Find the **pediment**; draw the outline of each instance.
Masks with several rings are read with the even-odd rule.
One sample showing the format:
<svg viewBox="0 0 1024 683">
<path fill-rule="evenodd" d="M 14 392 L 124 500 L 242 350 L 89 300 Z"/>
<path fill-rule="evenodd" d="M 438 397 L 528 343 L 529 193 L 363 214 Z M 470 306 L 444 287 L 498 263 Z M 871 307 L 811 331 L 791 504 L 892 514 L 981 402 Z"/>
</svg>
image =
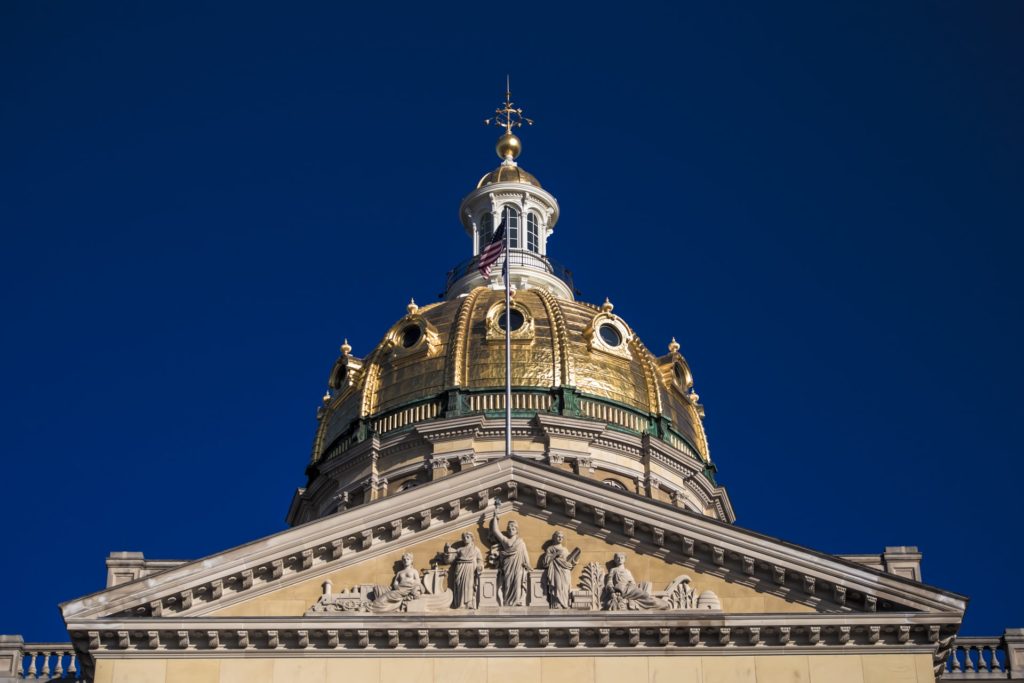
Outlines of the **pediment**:
<svg viewBox="0 0 1024 683">
<path fill-rule="evenodd" d="M 636 583 L 649 582 L 651 593 L 665 593 L 679 577 L 688 576 L 696 597 L 707 590 L 719 600 L 720 614 L 928 612 L 962 613 L 966 605 L 963 597 L 717 521 L 681 509 L 607 487 L 534 462 L 518 459 L 493 461 L 435 482 L 126 584 L 60 605 L 67 624 L 140 618 L 302 617 L 321 597 L 325 580 L 339 593 L 363 586 L 390 585 L 402 554 L 411 553 L 421 574 L 429 573 L 434 589 L 447 590 L 444 562 L 438 563 L 438 553 L 468 530 L 483 553 L 492 543 L 486 525 L 498 501 L 503 523 L 516 519 L 535 573 L 540 555 L 556 529 L 563 531 L 567 549 L 581 549 L 570 581 L 579 591 L 585 567 L 593 564 L 607 572 L 614 553 L 621 552 Z M 542 603 L 521 609 L 546 608 Z"/>
<path fill-rule="evenodd" d="M 518 608 L 501 604 L 497 578 L 500 562 L 492 557 L 498 549 L 489 528 L 493 507 L 438 528 L 441 533 L 424 538 L 414 533 L 387 547 L 387 551 L 243 601 L 208 612 L 213 617 L 292 617 L 330 615 L 349 610 L 371 614 L 374 595 L 391 587 L 407 553 L 418 576 L 419 594 L 402 606 L 402 611 L 444 613 L 453 608 L 453 590 L 457 571 L 444 551 L 448 546 L 451 556 L 464 545 L 463 535 L 469 533 L 469 549 L 479 554 L 479 573 L 473 582 L 472 607 L 462 609 L 507 613 L 552 609 L 546 589 L 544 558 L 553 544 L 556 532 L 561 534 L 562 557 L 570 564 L 566 608 L 594 611 L 607 609 L 604 589 L 618 553 L 623 557 L 623 568 L 638 586 L 647 585 L 652 599 L 668 603 L 671 611 L 709 610 L 730 613 L 779 613 L 823 611 L 827 604 L 761 590 L 756 586 L 737 583 L 649 543 L 635 542 L 599 530 L 584 522 L 554 518 L 526 502 L 503 503 L 500 518 L 501 530 L 514 521 L 525 544 L 531 570 L 524 573 L 523 603 Z M 325 583 L 329 583 L 330 596 L 325 595 Z"/>
</svg>

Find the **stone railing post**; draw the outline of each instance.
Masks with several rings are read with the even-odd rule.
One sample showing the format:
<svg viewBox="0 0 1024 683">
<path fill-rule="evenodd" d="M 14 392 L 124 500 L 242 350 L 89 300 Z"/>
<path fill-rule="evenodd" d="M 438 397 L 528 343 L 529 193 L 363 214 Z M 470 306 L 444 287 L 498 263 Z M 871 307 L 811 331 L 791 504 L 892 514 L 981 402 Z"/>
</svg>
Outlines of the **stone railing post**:
<svg viewBox="0 0 1024 683">
<path fill-rule="evenodd" d="M 1003 639 L 1006 650 L 1006 665 L 1007 671 L 1018 677 L 1024 676 L 1024 628 L 1009 628 L 1004 630 Z"/>
<path fill-rule="evenodd" d="M 0 635 L 0 683 L 20 680 L 24 651 L 24 641 L 21 635 Z"/>
</svg>

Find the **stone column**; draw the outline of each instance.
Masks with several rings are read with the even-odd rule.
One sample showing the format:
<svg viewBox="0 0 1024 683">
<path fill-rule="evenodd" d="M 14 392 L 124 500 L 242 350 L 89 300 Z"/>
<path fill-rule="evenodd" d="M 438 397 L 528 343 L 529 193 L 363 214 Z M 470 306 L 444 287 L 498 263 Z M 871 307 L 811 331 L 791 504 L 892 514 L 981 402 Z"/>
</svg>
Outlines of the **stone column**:
<svg viewBox="0 0 1024 683">
<path fill-rule="evenodd" d="M 6 683 L 21 680 L 19 675 L 21 671 L 24 653 L 23 649 L 24 643 L 23 637 L 19 635 L 0 635 L 0 683 Z"/>
</svg>

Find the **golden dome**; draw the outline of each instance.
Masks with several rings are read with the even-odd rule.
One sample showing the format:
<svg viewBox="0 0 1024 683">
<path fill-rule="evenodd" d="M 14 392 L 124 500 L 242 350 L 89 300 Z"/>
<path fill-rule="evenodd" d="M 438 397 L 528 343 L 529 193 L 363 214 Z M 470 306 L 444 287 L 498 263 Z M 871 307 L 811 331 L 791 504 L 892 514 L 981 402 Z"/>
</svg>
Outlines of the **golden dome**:
<svg viewBox="0 0 1024 683">
<path fill-rule="evenodd" d="M 512 333 L 513 409 L 566 413 L 566 402 L 572 402 L 574 415 L 611 423 L 630 433 L 659 435 L 668 443 L 705 462 L 710 462 L 699 404 L 687 394 L 693 384 L 688 366 L 677 352 L 655 357 L 608 304 L 602 307 L 557 298 L 539 288 L 514 292 L 513 308 L 521 314 Z M 463 396 L 461 411 L 483 413 L 495 409 L 487 395 L 504 400 L 504 329 L 500 328 L 505 292 L 478 287 L 464 297 L 413 309 L 390 328 L 383 341 L 362 360 L 346 355 L 340 358 L 330 376 L 334 397 L 322 419 L 313 454 L 315 463 L 358 423 L 369 424 L 383 434 L 391 426 L 441 417 L 453 392 Z M 388 422 L 391 416 L 408 412 L 411 418 Z"/>
<path fill-rule="evenodd" d="M 537 178 L 520 167 L 516 165 L 507 165 L 503 164 L 493 171 L 482 177 L 477 186 L 478 189 L 491 184 L 510 182 L 522 183 L 532 185 L 538 188 L 542 187 Z"/>
</svg>

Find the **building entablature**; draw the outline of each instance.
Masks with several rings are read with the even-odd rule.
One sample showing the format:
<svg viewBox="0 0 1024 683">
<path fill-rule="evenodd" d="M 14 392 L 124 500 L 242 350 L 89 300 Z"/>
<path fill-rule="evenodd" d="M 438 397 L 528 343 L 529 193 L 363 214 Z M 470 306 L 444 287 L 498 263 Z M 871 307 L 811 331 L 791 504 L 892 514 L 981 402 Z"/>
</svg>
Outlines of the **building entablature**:
<svg viewBox="0 0 1024 683">
<path fill-rule="evenodd" d="M 603 613 L 599 616 L 568 612 L 540 615 L 508 609 L 489 614 L 418 615 L 402 614 L 368 618 L 364 615 L 291 618 L 226 618 L 162 619 L 148 618 L 69 622 L 68 628 L 76 647 L 92 656 L 145 657 L 164 652 L 185 656 L 209 657 L 212 650 L 223 656 L 272 651 L 277 656 L 360 656 L 376 650 L 412 656 L 425 651 L 448 656 L 479 656 L 484 648 L 488 655 L 518 649 L 557 651 L 561 656 L 580 652 L 614 654 L 650 654 L 651 650 L 679 655 L 738 654 L 732 648 L 779 648 L 779 653 L 862 654 L 865 648 L 875 652 L 928 653 L 943 662 L 959 625 L 958 613 L 897 613 L 889 615 L 769 614 L 735 615 L 700 613 L 670 616 L 635 612 Z"/>
</svg>

